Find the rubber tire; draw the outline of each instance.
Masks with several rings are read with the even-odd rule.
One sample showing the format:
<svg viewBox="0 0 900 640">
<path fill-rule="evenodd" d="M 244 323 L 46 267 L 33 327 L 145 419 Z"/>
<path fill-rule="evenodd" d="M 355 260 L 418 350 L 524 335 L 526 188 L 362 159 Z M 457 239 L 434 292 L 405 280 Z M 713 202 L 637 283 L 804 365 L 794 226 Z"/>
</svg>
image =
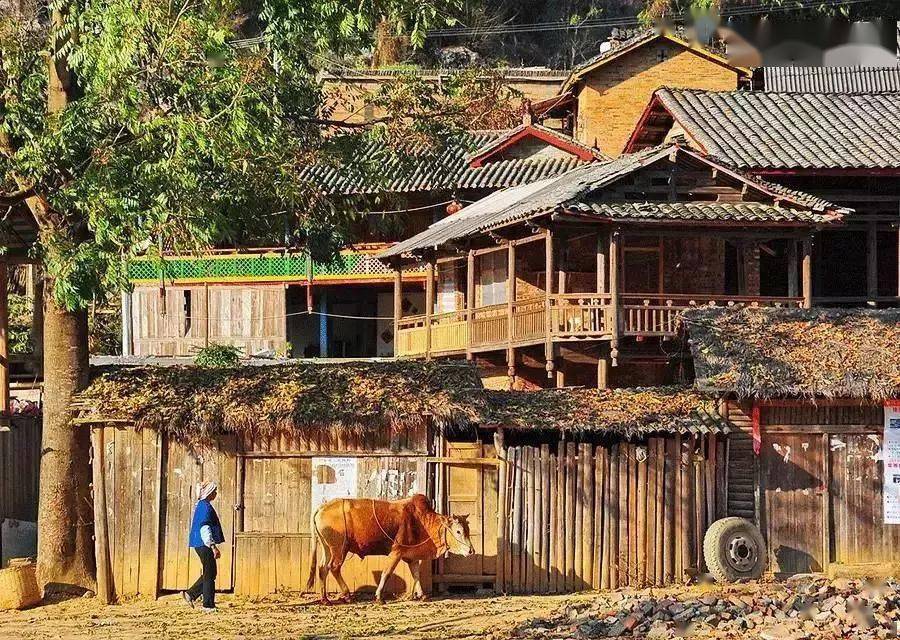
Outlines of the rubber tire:
<svg viewBox="0 0 900 640">
<path fill-rule="evenodd" d="M 719 582 L 734 582 L 744 579 L 756 580 L 762 576 L 765 568 L 766 548 L 764 539 L 760 531 L 753 523 L 746 519 L 738 517 L 728 517 L 716 521 L 708 528 L 704 537 L 703 546 L 704 559 L 710 574 Z M 728 541 L 738 534 L 743 535 L 747 540 L 755 545 L 757 550 L 756 561 L 748 570 L 740 570 L 731 564 L 728 559 Z"/>
</svg>

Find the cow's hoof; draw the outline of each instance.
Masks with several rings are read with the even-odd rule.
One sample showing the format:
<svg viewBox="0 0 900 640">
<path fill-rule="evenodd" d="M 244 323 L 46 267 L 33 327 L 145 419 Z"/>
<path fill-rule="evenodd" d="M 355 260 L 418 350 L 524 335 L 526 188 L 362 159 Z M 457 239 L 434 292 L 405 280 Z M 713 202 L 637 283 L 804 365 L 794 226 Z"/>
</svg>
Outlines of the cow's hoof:
<svg viewBox="0 0 900 640">
<path fill-rule="evenodd" d="M 386 603 L 385 602 L 382 596 L 378 595 L 376 595 L 375 600 L 376 604 L 382 605 Z"/>
<path fill-rule="evenodd" d="M 324 606 L 329 606 L 333 604 L 333 603 L 330 599 L 326 598 L 319 598 L 316 602 L 316 604 Z"/>
<path fill-rule="evenodd" d="M 421 594 L 417 596 L 413 599 L 417 600 L 421 602 L 426 602 L 430 601 L 430 596 L 426 594 Z"/>
</svg>

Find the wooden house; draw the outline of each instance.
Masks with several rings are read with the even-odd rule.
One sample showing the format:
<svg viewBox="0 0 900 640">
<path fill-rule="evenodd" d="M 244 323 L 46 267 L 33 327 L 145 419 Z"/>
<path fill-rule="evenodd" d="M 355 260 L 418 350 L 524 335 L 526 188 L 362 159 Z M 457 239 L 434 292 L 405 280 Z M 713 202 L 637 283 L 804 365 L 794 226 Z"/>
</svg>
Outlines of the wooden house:
<svg viewBox="0 0 900 640">
<path fill-rule="evenodd" d="M 626 40 L 613 42 L 604 51 L 575 68 L 561 86 L 560 94 L 572 96 L 575 112 L 574 137 L 584 144 L 594 146 L 607 155 L 616 156 L 623 152 L 631 134 L 653 93 L 661 87 L 676 87 L 717 91 L 736 90 L 749 79 L 749 70 L 732 64 L 722 55 L 666 31 L 647 31 L 637 34 Z"/>
<path fill-rule="evenodd" d="M 672 382 L 679 376 L 667 345 L 678 333 L 677 317 L 683 310 L 697 306 L 809 307 L 812 301 L 811 235 L 821 229 L 839 226 L 847 210 L 817 198 L 750 177 L 674 142 L 569 171 L 561 176 L 499 192 L 478 202 L 380 255 L 394 261 L 396 299 L 402 298 L 402 260 L 422 260 L 426 273 L 425 313 L 411 315 L 394 308 L 399 357 L 468 357 L 493 370 L 501 386 L 546 386 L 555 375 L 555 386 L 579 385 L 622 387 Z"/>
<path fill-rule="evenodd" d="M 801 310 L 746 309 L 742 310 L 694 310 L 684 315 L 696 370 L 696 388 L 724 399 L 730 424 L 726 511 L 756 521 L 767 541 L 769 571 L 777 575 L 823 571 L 833 574 L 897 576 L 896 556 L 900 547 L 899 493 L 900 465 L 896 431 L 900 422 L 900 311 L 823 309 Z"/>
<path fill-rule="evenodd" d="M 707 525 L 722 514 L 727 430 L 715 404 L 684 388 L 486 393 L 469 363 L 369 362 L 322 364 L 295 362 L 279 365 L 210 370 L 191 367 L 124 367 L 101 369 L 79 400 L 77 424 L 92 430 L 95 522 L 100 593 L 116 598 L 153 595 L 186 587 L 200 569 L 186 542 L 197 480 L 208 477 L 219 481 L 218 509 L 228 537 L 220 564 L 218 588 L 253 597 L 304 589 L 309 572 L 310 514 L 322 500 L 340 496 L 400 498 L 419 491 L 432 497 L 439 511 L 467 514 L 476 556 L 437 559 L 427 581 L 436 590 L 465 587 L 524 593 L 564 592 L 590 587 L 680 582 L 701 569 L 700 541 Z M 363 560 L 351 559 L 344 573 L 354 589 L 375 586 L 384 558 Z M 390 590 L 402 592 L 410 576 L 400 571 Z"/>
<path fill-rule="evenodd" d="M 630 139 L 626 150 L 633 152 L 658 145 L 669 139 L 683 138 L 691 148 L 734 169 L 814 195 L 854 210 L 841 228 L 821 230 L 813 236 L 813 296 L 816 304 L 846 306 L 863 305 L 873 307 L 894 306 L 898 301 L 898 214 L 900 202 L 900 94 L 882 91 L 884 84 L 871 81 L 867 93 L 794 93 L 733 91 L 721 92 L 663 89 L 654 93 Z"/>
<path fill-rule="evenodd" d="M 603 156 L 565 135 L 532 122 L 528 121 L 508 131 L 473 132 L 451 142 L 439 155 L 410 161 L 388 151 L 381 143 L 373 142 L 358 151 L 359 169 L 324 164 L 309 168 L 307 177 L 332 198 L 350 199 L 361 210 L 353 244 L 330 262 L 312 261 L 307 253 L 282 248 L 222 249 L 200 256 L 165 256 L 165 260 L 137 260 L 128 267 L 134 291 L 123 296 L 123 354 L 141 356 L 189 356 L 210 343 L 233 344 L 249 355 L 264 351 L 303 357 L 368 357 L 393 355 L 393 273 L 374 256 L 397 241 L 415 234 L 450 211 L 499 189 L 547 178 Z M 409 283 L 418 283 L 398 303 L 412 313 L 422 309 L 424 271 L 413 267 L 404 274 Z M 377 177 L 370 172 L 377 166 Z"/>
</svg>

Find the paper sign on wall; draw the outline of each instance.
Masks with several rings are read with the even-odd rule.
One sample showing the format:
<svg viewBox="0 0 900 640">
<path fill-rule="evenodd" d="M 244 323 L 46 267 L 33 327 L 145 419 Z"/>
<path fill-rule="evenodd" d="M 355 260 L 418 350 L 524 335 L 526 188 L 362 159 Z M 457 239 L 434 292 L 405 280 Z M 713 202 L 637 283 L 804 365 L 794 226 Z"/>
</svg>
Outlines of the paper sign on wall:
<svg viewBox="0 0 900 640">
<path fill-rule="evenodd" d="M 322 457 L 312 459 L 312 513 L 325 502 L 335 498 L 348 498 L 357 497 L 358 491 L 358 459 L 353 457 Z"/>
<path fill-rule="evenodd" d="M 885 524 L 900 524 L 900 403 L 886 403 L 884 407 L 884 430 L 882 448 L 884 476 L 883 481 L 883 511 Z"/>
</svg>

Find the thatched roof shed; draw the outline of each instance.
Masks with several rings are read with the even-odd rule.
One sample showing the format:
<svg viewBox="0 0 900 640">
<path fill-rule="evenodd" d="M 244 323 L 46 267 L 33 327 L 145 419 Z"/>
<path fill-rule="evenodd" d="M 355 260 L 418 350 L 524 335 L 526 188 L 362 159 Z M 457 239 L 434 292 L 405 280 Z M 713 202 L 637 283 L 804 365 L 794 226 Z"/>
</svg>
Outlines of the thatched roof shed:
<svg viewBox="0 0 900 640">
<path fill-rule="evenodd" d="M 798 310 L 753 308 L 741 309 L 718 309 L 708 308 L 685 312 L 684 319 L 694 360 L 698 386 L 701 390 L 732 393 L 741 398 L 808 397 L 834 398 L 839 397 L 879 401 L 900 395 L 900 310 L 866 310 L 820 309 Z"/>
<path fill-rule="evenodd" d="M 80 394 L 77 405 L 81 422 L 130 422 L 138 429 L 153 428 L 184 441 L 201 441 L 216 435 L 234 433 L 244 436 L 271 436 L 298 430 L 321 430 L 342 429 L 359 436 L 424 426 L 429 420 L 439 427 L 461 428 L 482 421 L 484 410 L 480 379 L 474 365 L 449 363 L 361 361 L 324 364 L 298 361 L 266 366 L 245 366 L 230 368 L 205 368 L 193 366 L 154 366 L 98 367 L 90 386 Z"/>
<path fill-rule="evenodd" d="M 507 391 L 487 391 L 491 422 L 511 430 L 548 430 L 572 432 L 601 432 L 628 438 L 656 432 L 693 433 L 710 433 L 727 432 L 727 425 L 717 415 L 715 403 L 684 387 L 650 387 L 629 389 L 591 389 L 569 388 L 527 392 Z"/>
</svg>

